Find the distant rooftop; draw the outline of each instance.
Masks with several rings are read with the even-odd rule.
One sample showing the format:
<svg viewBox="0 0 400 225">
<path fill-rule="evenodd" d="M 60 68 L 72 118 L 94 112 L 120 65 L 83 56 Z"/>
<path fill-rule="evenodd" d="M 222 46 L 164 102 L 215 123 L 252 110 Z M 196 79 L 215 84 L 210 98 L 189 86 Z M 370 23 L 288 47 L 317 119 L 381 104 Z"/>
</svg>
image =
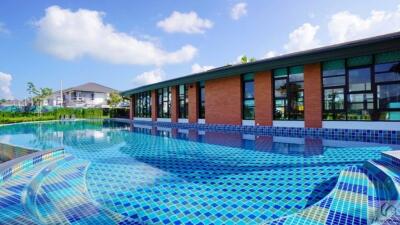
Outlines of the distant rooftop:
<svg viewBox="0 0 400 225">
<path fill-rule="evenodd" d="M 64 92 L 69 91 L 79 91 L 96 92 L 107 93 L 114 92 L 118 91 L 109 87 L 104 86 L 94 82 L 90 82 L 81 85 L 69 88 L 63 90 Z"/>
</svg>

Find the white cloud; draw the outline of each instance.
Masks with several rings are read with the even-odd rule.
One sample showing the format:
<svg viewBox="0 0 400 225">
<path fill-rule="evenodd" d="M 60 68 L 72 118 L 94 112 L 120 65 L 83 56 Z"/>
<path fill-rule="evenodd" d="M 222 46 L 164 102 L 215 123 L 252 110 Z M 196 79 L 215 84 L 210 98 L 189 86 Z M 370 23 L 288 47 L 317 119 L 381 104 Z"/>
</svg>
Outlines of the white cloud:
<svg viewBox="0 0 400 225">
<path fill-rule="evenodd" d="M 333 15 L 330 19 L 328 24 L 328 28 L 332 43 L 338 43 L 353 40 L 374 36 L 392 32 L 400 31 L 400 5 L 398 5 L 397 9 L 393 11 L 378 11 L 374 10 L 371 12 L 369 17 L 363 18 L 358 15 L 345 11 L 339 12 Z"/>
<path fill-rule="evenodd" d="M 163 70 L 159 69 L 155 69 L 155 70 L 148 71 L 136 76 L 133 80 L 134 87 L 135 86 L 140 86 L 155 83 L 159 82 L 165 79 L 165 73 Z"/>
<path fill-rule="evenodd" d="M 121 64 L 158 65 L 186 62 L 190 60 L 195 56 L 197 49 L 190 45 L 185 45 L 178 50 L 173 52 L 168 52 L 160 48 L 155 44 L 149 41 L 140 40 L 128 34 L 116 31 L 112 25 L 103 22 L 104 13 L 96 11 L 81 9 L 74 12 L 68 9 L 64 9 L 56 6 L 47 7 L 45 16 L 34 23 L 38 29 L 37 43 L 40 49 L 59 58 L 66 60 L 72 60 L 80 57 L 87 56 L 110 63 Z"/>
<path fill-rule="evenodd" d="M 268 51 L 264 56 L 263 58 L 271 58 L 277 56 L 277 52 L 273 51 Z"/>
<path fill-rule="evenodd" d="M 209 66 L 211 65 L 206 66 L 202 66 L 197 63 L 195 63 L 194 65 L 193 63 L 191 70 L 192 68 L 192 73 L 198 73 L 202 72 L 215 68 L 214 66 Z"/>
<path fill-rule="evenodd" d="M 207 19 L 203 19 L 198 16 L 196 12 L 192 11 L 188 13 L 182 13 L 174 11 L 171 15 L 163 20 L 158 22 L 157 26 L 161 28 L 165 31 L 169 33 L 187 33 L 189 34 L 204 33 L 206 29 L 209 29 L 213 27 L 213 22 Z"/>
<path fill-rule="evenodd" d="M 293 31 L 289 34 L 289 42 L 284 45 L 284 49 L 288 52 L 302 51 L 303 50 L 314 48 L 320 46 L 320 42 L 316 37 L 317 32 L 319 28 L 319 26 L 314 26 L 309 23 L 305 23 Z"/>
<path fill-rule="evenodd" d="M 243 2 L 242 2 L 234 5 L 231 10 L 231 18 L 235 20 L 237 20 L 241 18 L 241 17 L 246 15 L 247 13 L 247 4 Z"/>
<path fill-rule="evenodd" d="M 10 87 L 11 85 L 12 77 L 11 75 L 6 73 L 0 72 L 0 98 L 5 99 L 13 99 L 13 95 L 12 95 Z"/>
<path fill-rule="evenodd" d="M 4 23 L 0 22 L 0 33 L 7 34 L 9 34 L 10 31 L 6 28 L 6 25 Z"/>
</svg>

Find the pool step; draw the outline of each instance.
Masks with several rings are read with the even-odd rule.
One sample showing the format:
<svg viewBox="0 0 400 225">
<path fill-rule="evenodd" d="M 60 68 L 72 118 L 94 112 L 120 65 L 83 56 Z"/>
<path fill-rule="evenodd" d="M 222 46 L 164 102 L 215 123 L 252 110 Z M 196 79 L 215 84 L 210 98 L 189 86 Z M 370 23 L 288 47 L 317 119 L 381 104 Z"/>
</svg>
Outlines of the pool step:
<svg viewBox="0 0 400 225">
<path fill-rule="evenodd" d="M 369 170 L 371 172 L 381 180 L 386 186 L 390 191 L 390 197 L 380 205 L 380 216 L 375 223 L 379 224 L 400 224 L 400 223 L 394 223 L 395 221 L 400 222 L 400 217 L 397 215 L 396 210 L 400 205 L 400 168 L 398 165 L 392 164 L 393 160 L 384 157 L 380 160 L 371 160 L 366 163 L 366 166 Z"/>
<path fill-rule="evenodd" d="M 391 164 L 400 168 L 400 151 L 385 151 L 387 152 L 382 152 L 382 155 L 381 160 Z"/>
<path fill-rule="evenodd" d="M 384 185 L 380 183 L 377 178 L 368 173 L 366 168 L 354 166 L 341 171 L 339 176 L 336 185 L 327 196 L 315 204 L 297 213 L 281 218 L 274 220 L 268 221 L 264 224 L 279 224 L 283 225 L 300 224 L 328 224 L 332 225 L 341 224 L 369 224 L 378 218 L 380 208 L 379 208 L 382 198 L 385 198 L 388 191 Z"/>
<path fill-rule="evenodd" d="M 91 199 L 87 193 L 85 175 L 86 177 L 86 170 L 89 166 L 89 162 L 85 160 L 77 159 L 73 157 L 69 157 L 64 162 L 57 165 L 53 165 L 42 172 L 45 176 L 39 176 L 41 180 L 35 180 L 31 184 L 31 197 L 27 206 L 32 215 L 43 224 L 72 224 L 76 223 L 95 224 L 111 224 L 129 222 L 125 217 L 112 211 L 105 209 Z"/>
<path fill-rule="evenodd" d="M 21 171 L 14 176 L 10 178 L 4 183 L 0 185 L 0 224 L 40 224 L 40 222 L 26 212 L 25 205 L 25 200 L 27 192 L 23 190 L 28 189 L 28 187 L 33 178 L 49 165 L 55 162 L 63 160 L 63 158 L 60 158 L 49 161 L 44 161 L 37 164 L 33 167 L 28 170 Z"/>
</svg>

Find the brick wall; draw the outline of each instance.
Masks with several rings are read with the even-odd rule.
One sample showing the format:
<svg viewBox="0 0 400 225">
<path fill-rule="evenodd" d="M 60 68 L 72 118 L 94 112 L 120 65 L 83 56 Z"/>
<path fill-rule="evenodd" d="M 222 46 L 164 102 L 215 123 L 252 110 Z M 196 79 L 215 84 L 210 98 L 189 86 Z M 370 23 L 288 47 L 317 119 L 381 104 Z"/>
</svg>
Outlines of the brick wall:
<svg viewBox="0 0 400 225">
<path fill-rule="evenodd" d="M 231 77 L 205 81 L 205 111 L 206 123 L 213 124 L 232 124 L 241 125 L 242 121 L 242 102 L 241 97 L 242 93 L 241 76 L 233 76 Z"/>
<path fill-rule="evenodd" d="M 315 63 L 313 64 L 308 64 L 304 66 L 304 87 L 305 121 L 305 127 L 310 128 L 322 128 L 322 93 L 321 70 L 320 63 Z"/>
<path fill-rule="evenodd" d="M 171 122 L 176 123 L 178 120 L 179 114 L 179 110 L 178 105 L 179 107 L 178 100 L 178 90 L 177 86 L 172 86 L 171 89 L 171 110 Z"/>
<path fill-rule="evenodd" d="M 262 71 L 264 72 L 259 72 L 255 74 L 254 82 L 255 81 L 254 87 L 255 89 L 255 124 L 258 125 L 268 126 L 272 126 L 273 116 L 273 106 L 272 83 L 272 76 L 271 71 Z"/>
<path fill-rule="evenodd" d="M 199 88 L 196 82 L 188 85 L 188 117 L 189 123 L 197 123 L 198 116 L 199 110 Z"/>
<path fill-rule="evenodd" d="M 151 93 L 151 104 L 152 102 L 151 109 L 152 110 L 151 115 L 152 121 L 156 121 L 157 119 L 157 112 L 158 108 L 157 99 L 157 95 L 156 90 L 152 90 Z"/>
</svg>

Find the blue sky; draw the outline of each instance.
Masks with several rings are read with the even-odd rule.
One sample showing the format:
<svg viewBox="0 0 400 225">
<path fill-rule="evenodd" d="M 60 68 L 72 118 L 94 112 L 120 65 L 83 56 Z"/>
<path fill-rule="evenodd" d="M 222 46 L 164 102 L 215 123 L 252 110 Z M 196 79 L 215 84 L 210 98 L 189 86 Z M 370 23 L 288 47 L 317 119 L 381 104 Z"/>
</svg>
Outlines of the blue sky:
<svg viewBox="0 0 400 225">
<path fill-rule="evenodd" d="M 316 47 L 400 30 L 400 1 L 396 0 L 374 1 L 362 0 L 342 1 L 233 1 L 229 0 L 213 1 L 123 1 L 41 1 L 1 0 L 0 7 L 0 98 L 26 98 L 26 83 L 32 80 L 37 86 L 59 89 L 61 79 L 66 87 L 93 81 L 120 90 L 130 89 L 136 86 L 181 76 L 206 69 L 231 63 L 236 63 L 238 57 L 244 54 L 258 59 Z"/>
</svg>

